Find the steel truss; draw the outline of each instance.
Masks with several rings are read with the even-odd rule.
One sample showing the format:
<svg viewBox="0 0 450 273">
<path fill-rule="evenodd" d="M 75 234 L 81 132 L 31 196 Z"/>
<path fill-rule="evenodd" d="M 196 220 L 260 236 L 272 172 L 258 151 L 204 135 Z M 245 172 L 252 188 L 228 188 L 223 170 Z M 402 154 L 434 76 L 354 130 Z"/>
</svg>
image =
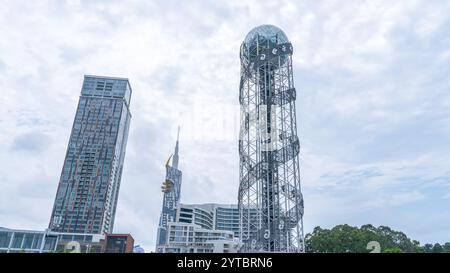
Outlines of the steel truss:
<svg viewBox="0 0 450 273">
<path fill-rule="evenodd" d="M 240 162 L 240 182 L 238 199 L 241 229 L 242 252 L 304 252 L 303 225 L 302 219 L 304 208 L 300 185 L 299 155 L 300 147 L 297 131 L 295 102 L 296 98 L 296 92 L 294 85 L 292 67 L 292 46 L 283 32 L 276 27 L 264 25 L 254 29 L 249 34 L 241 47 L 241 73 L 240 88 L 241 122 L 239 146 Z"/>
</svg>

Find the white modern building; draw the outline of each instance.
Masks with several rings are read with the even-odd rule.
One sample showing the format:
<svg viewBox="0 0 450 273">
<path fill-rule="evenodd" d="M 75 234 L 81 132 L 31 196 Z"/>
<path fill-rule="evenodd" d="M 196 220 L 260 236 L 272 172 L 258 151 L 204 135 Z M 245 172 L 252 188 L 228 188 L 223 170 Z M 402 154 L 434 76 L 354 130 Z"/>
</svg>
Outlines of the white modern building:
<svg viewBox="0 0 450 273">
<path fill-rule="evenodd" d="M 205 203 L 207 204 L 181 204 L 177 207 L 175 221 L 168 223 L 168 239 L 166 245 L 158 247 L 158 252 L 173 253 L 234 253 L 238 251 L 240 234 L 239 223 L 239 211 L 237 205 L 225 204 Z"/>
<path fill-rule="evenodd" d="M 205 204 L 180 204 L 179 208 L 176 215 L 176 222 L 185 223 L 194 223 L 205 229 L 210 229 L 232 231 L 235 238 L 239 238 L 239 213 L 237 205 L 223 204 L 207 203 Z"/>
<path fill-rule="evenodd" d="M 192 223 L 170 222 L 168 225 L 168 242 L 165 246 L 160 246 L 159 252 L 166 253 L 236 253 L 239 246 L 238 240 L 234 238 L 233 232 L 229 231 L 225 231 L 203 228 L 199 225 Z"/>
</svg>

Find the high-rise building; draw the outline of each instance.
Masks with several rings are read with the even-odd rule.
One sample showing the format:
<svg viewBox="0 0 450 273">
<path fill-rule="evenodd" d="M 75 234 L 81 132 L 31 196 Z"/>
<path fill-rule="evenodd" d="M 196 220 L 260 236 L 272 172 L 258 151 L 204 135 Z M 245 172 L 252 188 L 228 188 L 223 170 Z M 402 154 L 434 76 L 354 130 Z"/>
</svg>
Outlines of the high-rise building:
<svg viewBox="0 0 450 273">
<path fill-rule="evenodd" d="M 201 205 L 193 204 L 180 204 L 177 209 L 176 213 L 176 217 L 174 222 L 187 223 L 193 223 L 199 226 L 204 229 L 214 229 L 214 213 L 213 208 L 211 204 L 199 204 Z"/>
<path fill-rule="evenodd" d="M 240 234 L 239 215 L 239 211 L 237 205 L 222 205 L 224 204 L 215 206 L 214 220 L 215 218 L 215 229 L 220 230 L 228 230 L 233 232 L 235 237 L 239 238 Z"/>
<path fill-rule="evenodd" d="M 156 252 L 161 252 L 161 247 L 167 243 L 167 239 L 168 223 L 175 221 L 176 215 L 176 211 L 179 204 L 181 189 L 182 176 L 182 172 L 178 169 L 179 153 L 179 127 L 178 132 L 175 150 L 174 154 L 170 156 L 166 163 L 166 178 L 164 182 L 162 187 L 163 197 L 163 204 L 157 233 Z M 170 161 L 172 158 L 172 163 L 170 166 Z"/>
<path fill-rule="evenodd" d="M 294 86 L 292 63 L 292 45 L 283 31 L 273 25 L 262 25 L 250 31 L 242 44 L 240 54 L 241 66 L 240 92 L 239 97 L 241 108 L 241 125 L 239 143 L 240 167 L 240 181 L 238 197 L 238 204 L 240 213 L 242 252 L 303 252 L 304 248 L 302 219 L 303 215 L 303 199 L 300 186 L 299 156 L 300 146 L 297 134 L 296 113 L 296 90 Z"/>
<path fill-rule="evenodd" d="M 176 222 L 185 223 L 193 223 L 205 229 L 225 230 L 234 232 L 234 238 L 238 238 L 240 234 L 239 215 L 238 205 L 226 204 L 207 203 L 205 204 L 181 204 L 177 210 L 176 218 Z"/>
<path fill-rule="evenodd" d="M 85 76 L 62 170 L 49 226 L 52 231 L 62 232 L 99 234 L 112 233 L 121 179 L 131 115 L 129 107 L 132 91 L 128 79 L 96 76 Z"/>
</svg>

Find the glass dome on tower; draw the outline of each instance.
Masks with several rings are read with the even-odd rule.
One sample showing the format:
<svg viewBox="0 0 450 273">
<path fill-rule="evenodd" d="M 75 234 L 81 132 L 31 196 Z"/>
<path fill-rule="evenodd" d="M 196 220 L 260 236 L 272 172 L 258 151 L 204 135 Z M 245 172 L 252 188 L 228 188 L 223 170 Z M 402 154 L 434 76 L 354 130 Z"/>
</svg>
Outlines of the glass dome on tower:
<svg viewBox="0 0 450 273">
<path fill-rule="evenodd" d="M 269 44 L 276 45 L 284 43 L 288 43 L 289 41 L 285 33 L 279 28 L 273 25 L 262 25 L 257 27 L 256 27 L 250 31 L 247 35 L 244 40 L 245 45 L 249 48 L 256 45 L 258 43 L 262 45 L 265 44 Z"/>
<path fill-rule="evenodd" d="M 255 60 L 256 57 L 267 49 L 269 49 L 281 44 L 289 43 L 289 40 L 284 32 L 279 28 L 273 25 L 261 25 L 256 27 L 249 32 L 245 38 L 241 50 L 241 60 L 243 60 L 245 64 L 247 64 Z M 286 57 L 284 56 L 280 58 L 282 64 L 286 61 Z M 276 66 L 278 64 L 273 64 Z"/>
</svg>

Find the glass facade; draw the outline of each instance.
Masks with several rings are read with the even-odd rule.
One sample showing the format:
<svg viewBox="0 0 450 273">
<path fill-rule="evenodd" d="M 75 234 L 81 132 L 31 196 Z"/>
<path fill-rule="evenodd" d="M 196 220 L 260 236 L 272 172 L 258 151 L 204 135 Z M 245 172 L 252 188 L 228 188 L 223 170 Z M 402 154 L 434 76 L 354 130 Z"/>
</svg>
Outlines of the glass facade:
<svg viewBox="0 0 450 273">
<path fill-rule="evenodd" d="M 194 217 L 194 223 L 200 226 L 205 229 L 213 229 L 214 227 L 213 219 L 214 215 L 213 212 L 208 211 L 200 208 L 195 208 Z"/>
<path fill-rule="evenodd" d="M 104 235 L 88 234 L 73 234 L 53 232 L 48 230 L 44 231 L 24 230 L 19 230 L 0 228 L 0 253 L 23 253 L 21 252 L 32 253 L 59 252 L 66 252 L 67 248 L 66 245 L 70 242 L 77 241 L 80 245 L 80 253 L 94 252 L 98 253 L 102 252 L 102 248 Z"/>
<path fill-rule="evenodd" d="M 206 204 L 180 204 L 179 211 L 177 215 L 176 222 L 185 223 L 192 223 L 200 226 L 201 228 L 213 230 L 213 229 L 218 230 L 232 231 L 236 238 L 240 237 L 239 212 L 237 205 L 208 203 Z M 257 212 L 252 210 L 250 213 L 253 215 Z"/>
<path fill-rule="evenodd" d="M 239 221 L 239 211 L 237 207 L 238 206 L 218 206 L 220 207 L 216 207 L 215 214 L 215 229 L 220 230 L 228 230 L 233 232 L 235 237 L 239 237 L 240 230 Z"/>
<path fill-rule="evenodd" d="M 52 231 L 63 232 L 101 234 L 112 233 L 118 197 L 131 115 L 129 107 L 132 91 L 128 79 L 92 76 L 85 76 L 80 98 L 74 121 L 66 155 L 59 183 L 49 227 Z"/>
</svg>

